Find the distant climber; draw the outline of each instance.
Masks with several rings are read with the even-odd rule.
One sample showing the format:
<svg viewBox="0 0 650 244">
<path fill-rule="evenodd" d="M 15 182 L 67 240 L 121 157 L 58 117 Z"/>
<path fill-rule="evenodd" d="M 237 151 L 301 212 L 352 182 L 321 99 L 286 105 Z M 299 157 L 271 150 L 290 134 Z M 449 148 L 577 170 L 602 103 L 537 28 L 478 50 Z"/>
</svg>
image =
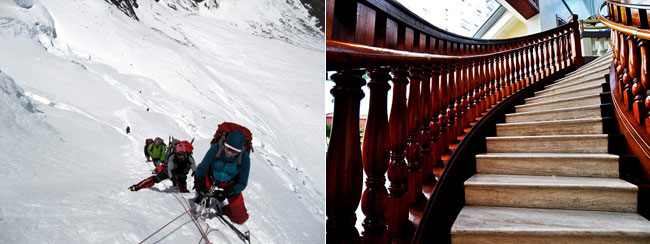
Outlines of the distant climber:
<svg viewBox="0 0 650 244">
<path fill-rule="evenodd" d="M 164 142 L 159 136 L 154 139 L 154 143 L 149 145 L 147 149 L 148 154 L 151 156 L 153 162 L 155 167 L 158 168 L 160 161 L 165 158 L 162 158 L 165 156 L 166 146 Z"/>
<path fill-rule="evenodd" d="M 147 108 L 146 111 L 149 112 L 149 108 Z"/>
<path fill-rule="evenodd" d="M 234 223 L 243 224 L 249 217 L 244 202 L 242 191 L 246 188 L 248 180 L 250 168 L 250 159 L 249 155 L 252 149 L 252 136 L 249 130 L 242 126 L 232 123 L 225 122 L 219 126 L 214 138 L 211 142 L 212 145 L 197 168 L 195 179 L 195 187 L 197 194 L 194 203 L 202 203 L 206 197 L 212 197 L 221 202 L 228 198 L 228 205 L 225 206 L 225 213 Z"/>
<path fill-rule="evenodd" d="M 156 183 L 158 183 L 166 179 L 170 179 L 175 187 L 176 186 L 180 192 L 188 192 L 186 182 L 188 173 L 191 168 L 194 173 L 196 170 L 196 165 L 192 155 L 193 148 L 191 144 L 185 140 L 175 145 L 174 149 L 174 153 L 170 155 L 167 161 L 161 162 L 157 168 L 157 174 L 149 177 L 136 184 L 132 185 L 128 189 L 132 191 L 137 191 L 143 188 L 150 188 Z"/>
<path fill-rule="evenodd" d="M 126 128 L 126 134 L 129 134 L 130 132 L 130 128 L 128 125 Z"/>
<path fill-rule="evenodd" d="M 145 143 L 144 150 L 144 152 L 147 162 L 150 162 L 151 160 L 151 156 L 148 151 L 148 149 L 149 145 L 153 144 L 153 140 L 152 138 L 148 138 Z"/>
</svg>

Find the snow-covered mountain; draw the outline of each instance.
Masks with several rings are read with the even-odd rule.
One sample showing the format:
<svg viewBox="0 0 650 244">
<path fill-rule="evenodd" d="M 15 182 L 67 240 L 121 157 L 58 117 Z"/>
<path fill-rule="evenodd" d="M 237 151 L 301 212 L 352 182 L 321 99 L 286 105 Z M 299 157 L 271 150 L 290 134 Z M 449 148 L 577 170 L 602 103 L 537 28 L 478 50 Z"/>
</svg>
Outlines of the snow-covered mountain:
<svg viewBox="0 0 650 244">
<path fill-rule="evenodd" d="M 192 198 L 194 193 L 178 194 L 168 181 L 138 192 L 129 192 L 125 188 L 149 176 L 153 166 L 144 160 L 143 149 L 145 138 L 172 136 L 189 140 L 194 137 L 194 159 L 202 160 L 217 125 L 224 121 L 238 122 L 252 130 L 254 151 L 251 155 L 251 175 L 244 197 L 251 217 L 243 227 L 251 231 L 253 242 L 274 243 L 324 243 L 325 211 L 325 157 L 322 85 L 325 58 L 323 34 L 301 4 L 290 1 L 255 0 L 209 0 L 196 4 L 189 0 L 139 0 L 134 11 L 139 20 L 132 19 L 110 2 L 98 0 L 0 0 L 0 243 L 138 243 L 184 211 L 180 201 Z M 149 239 L 148 243 L 197 243 L 201 235 L 186 214 Z M 205 221 L 214 230 L 208 236 L 212 243 L 240 243 L 238 238 L 215 218 Z M 127 126 L 131 127 L 131 134 L 124 134 Z"/>
</svg>

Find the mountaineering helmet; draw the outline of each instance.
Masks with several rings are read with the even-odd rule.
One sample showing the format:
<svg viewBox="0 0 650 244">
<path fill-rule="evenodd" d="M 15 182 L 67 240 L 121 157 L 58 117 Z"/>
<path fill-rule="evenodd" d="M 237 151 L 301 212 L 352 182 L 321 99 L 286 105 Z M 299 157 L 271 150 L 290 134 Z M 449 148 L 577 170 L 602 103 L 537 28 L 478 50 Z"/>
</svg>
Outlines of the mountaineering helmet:
<svg viewBox="0 0 650 244">
<path fill-rule="evenodd" d="M 176 152 L 176 156 L 181 159 L 183 159 L 185 157 L 186 149 L 185 145 L 182 143 L 178 143 L 175 148 Z"/>
<path fill-rule="evenodd" d="M 229 133 L 224 143 L 225 149 L 230 149 L 230 151 L 234 153 L 238 153 L 242 151 L 244 147 L 246 140 L 245 135 L 240 131 L 234 131 L 230 133 Z"/>
</svg>

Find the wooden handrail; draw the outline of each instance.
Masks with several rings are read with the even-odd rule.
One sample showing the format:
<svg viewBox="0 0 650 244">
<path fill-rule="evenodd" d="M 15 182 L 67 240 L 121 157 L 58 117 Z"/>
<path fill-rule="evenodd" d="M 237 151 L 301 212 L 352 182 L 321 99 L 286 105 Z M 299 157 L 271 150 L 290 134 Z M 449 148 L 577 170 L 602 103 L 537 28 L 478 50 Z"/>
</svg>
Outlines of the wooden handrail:
<svg viewBox="0 0 650 244">
<path fill-rule="evenodd" d="M 637 166 L 629 167 L 624 169 L 634 168 L 620 174 L 626 175 L 630 181 L 640 184 L 650 184 L 650 58 L 649 54 L 650 44 L 650 28 L 648 24 L 650 5 L 629 4 L 608 0 L 601 5 L 600 9 L 607 7 L 609 16 L 601 16 L 598 10 L 598 18 L 602 23 L 611 28 L 611 39 L 613 54 L 611 69 L 608 79 L 612 91 L 611 94 L 620 133 L 624 135 L 627 143 L 622 154 L 634 155 L 638 160 Z M 639 212 L 650 212 L 650 207 L 639 205 Z"/>
<path fill-rule="evenodd" d="M 339 14 L 329 29 L 339 34 L 340 39 L 332 38 L 327 40 L 327 70 L 337 72 L 330 78 L 336 83 L 331 92 L 334 96 L 334 111 L 330 142 L 327 153 L 327 243 L 354 243 L 362 241 L 369 243 L 387 243 L 393 238 L 411 239 L 429 203 L 428 196 L 438 189 L 436 182 L 449 164 L 464 165 L 458 162 L 454 163 L 457 147 L 463 144 L 467 131 L 483 114 L 516 97 L 554 76 L 574 69 L 582 63 L 577 17 L 573 17 L 569 24 L 510 42 L 485 46 L 450 42 L 417 34 L 418 28 L 410 30 L 374 9 L 367 5 L 380 1 L 336 1 L 343 6 L 335 6 L 333 0 L 328 0 L 328 9 L 334 9 L 332 15 Z M 359 103 L 365 95 L 361 88 L 365 85 L 369 77 L 370 103 L 362 150 L 359 136 Z M 362 236 L 355 227 L 359 203 L 364 214 Z M 388 81 L 392 81 L 392 105 L 387 104 L 387 93 L 391 87 Z M 367 33 L 376 33 L 383 38 L 379 43 L 372 39 L 377 35 Z M 362 194 L 363 172 L 367 177 L 365 183 L 366 188 Z M 387 106 L 391 106 L 390 119 L 387 113 Z M 387 178 L 391 186 L 385 188 Z"/>
<path fill-rule="evenodd" d="M 516 48 L 533 39 L 544 39 L 549 32 L 559 32 L 562 27 L 558 27 L 547 32 L 543 32 L 527 36 L 507 39 L 478 39 L 465 37 L 445 31 L 429 23 L 413 13 L 397 2 L 393 0 L 327 0 L 327 8 L 326 23 L 326 32 L 327 40 L 331 40 L 399 50 L 438 54 L 452 54 L 456 56 L 460 56 L 491 53 Z"/>
</svg>

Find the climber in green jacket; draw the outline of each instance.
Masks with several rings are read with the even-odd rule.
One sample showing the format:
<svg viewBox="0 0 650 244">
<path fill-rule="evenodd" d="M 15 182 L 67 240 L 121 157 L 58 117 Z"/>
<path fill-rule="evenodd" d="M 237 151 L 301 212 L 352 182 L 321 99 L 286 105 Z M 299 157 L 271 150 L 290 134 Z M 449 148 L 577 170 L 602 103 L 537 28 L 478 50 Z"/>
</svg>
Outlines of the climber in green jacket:
<svg viewBox="0 0 650 244">
<path fill-rule="evenodd" d="M 160 160 L 164 158 L 165 154 L 166 146 L 163 140 L 159 137 L 155 138 L 154 143 L 150 144 L 148 148 L 147 147 L 147 151 L 151 157 L 154 164 L 156 168 L 160 165 Z"/>
</svg>

